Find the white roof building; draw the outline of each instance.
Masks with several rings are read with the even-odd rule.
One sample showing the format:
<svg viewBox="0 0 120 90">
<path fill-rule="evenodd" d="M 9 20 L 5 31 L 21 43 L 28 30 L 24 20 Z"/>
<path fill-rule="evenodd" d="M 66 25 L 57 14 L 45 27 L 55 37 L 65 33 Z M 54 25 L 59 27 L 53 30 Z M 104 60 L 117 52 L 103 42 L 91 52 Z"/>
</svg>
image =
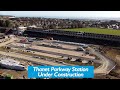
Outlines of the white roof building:
<svg viewBox="0 0 120 90">
<path fill-rule="evenodd" d="M 3 58 L 5 59 L 1 58 L 0 61 L 0 66 L 10 69 L 21 70 L 25 70 L 25 66 L 21 65 L 20 62 L 16 61 L 12 59 L 6 58 L 7 59 Z"/>
<path fill-rule="evenodd" d="M 16 29 L 21 30 L 26 30 L 27 28 L 28 27 L 23 27 L 21 26 Z"/>
<path fill-rule="evenodd" d="M 15 16 L 10 16 L 9 19 L 16 18 Z"/>
<path fill-rule="evenodd" d="M 86 60 L 82 60 L 82 63 L 86 64 L 87 63 L 90 61 Z"/>
<path fill-rule="evenodd" d="M 36 25 L 31 25 L 33 26 L 29 26 L 29 28 L 36 28 Z"/>
</svg>

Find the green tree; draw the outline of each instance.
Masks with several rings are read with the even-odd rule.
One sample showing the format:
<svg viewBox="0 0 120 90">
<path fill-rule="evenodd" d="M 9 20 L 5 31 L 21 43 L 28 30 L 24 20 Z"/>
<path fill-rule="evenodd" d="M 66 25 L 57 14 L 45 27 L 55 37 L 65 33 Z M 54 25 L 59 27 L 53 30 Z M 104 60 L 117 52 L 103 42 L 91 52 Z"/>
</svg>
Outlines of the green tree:
<svg viewBox="0 0 120 90">
<path fill-rule="evenodd" d="M 11 21 L 9 20 L 7 20 L 5 21 L 6 27 L 12 27 L 13 26 Z"/>
</svg>

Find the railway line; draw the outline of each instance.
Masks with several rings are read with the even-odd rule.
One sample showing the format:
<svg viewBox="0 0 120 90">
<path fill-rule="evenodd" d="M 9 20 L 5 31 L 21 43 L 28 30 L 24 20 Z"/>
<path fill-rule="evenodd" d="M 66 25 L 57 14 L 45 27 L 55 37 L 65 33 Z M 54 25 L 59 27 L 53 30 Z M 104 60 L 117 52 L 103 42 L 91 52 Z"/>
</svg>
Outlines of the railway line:
<svg viewBox="0 0 120 90">
<path fill-rule="evenodd" d="M 24 30 L 23 36 L 31 37 L 44 38 L 49 37 L 53 37 L 54 40 L 58 40 L 63 42 L 61 43 L 68 42 L 81 43 L 90 44 L 101 45 L 110 46 L 119 47 L 120 43 L 120 36 L 114 35 L 97 34 L 91 33 L 83 33 L 79 34 L 78 32 L 74 32 L 59 30 L 26 30 L 25 32 Z M 56 44 L 56 41 L 55 42 Z"/>
<path fill-rule="evenodd" d="M 114 35 L 98 34 L 93 33 L 79 32 L 75 32 L 60 30 L 26 30 L 24 34 L 29 34 L 26 32 L 33 32 L 47 34 L 56 35 L 60 35 L 69 36 L 81 38 L 89 38 L 100 39 L 101 41 L 101 39 L 105 40 L 109 40 L 116 41 L 120 42 L 120 36 Z"/>
</svg>

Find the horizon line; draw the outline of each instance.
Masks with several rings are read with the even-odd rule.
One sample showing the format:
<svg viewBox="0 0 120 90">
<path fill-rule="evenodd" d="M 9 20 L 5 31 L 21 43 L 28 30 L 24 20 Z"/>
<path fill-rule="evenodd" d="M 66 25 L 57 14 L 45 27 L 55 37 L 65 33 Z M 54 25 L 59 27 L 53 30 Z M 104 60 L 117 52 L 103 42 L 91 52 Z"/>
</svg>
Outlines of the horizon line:
<svg viewBox="0 0 120 90">
<path fill-rule="evenodd" d="M 68 17 L 64 16 L 66 17 L 62 16 L 31 16 L 27 15 L 29 16 L 23 16 L 25 15 L 21 16 L 23 15 L 18 16 L 20 15 L 15 15 L 3 14 L 5 15 L 1 14 L 0 15 L 1 16 L 8 16 L 21 17 L 34 17 L 47 18 L 59 18 L 63 19 L 61 18 L 68 19 L 116 19 L 120 18 L 120 17 L 101 17 L 103 16 L 99 17 L 100 16 L 96 17 L 88 17 L 90 16 L 83 17 L 85 16 L 77 17 Z"/>
</svg>

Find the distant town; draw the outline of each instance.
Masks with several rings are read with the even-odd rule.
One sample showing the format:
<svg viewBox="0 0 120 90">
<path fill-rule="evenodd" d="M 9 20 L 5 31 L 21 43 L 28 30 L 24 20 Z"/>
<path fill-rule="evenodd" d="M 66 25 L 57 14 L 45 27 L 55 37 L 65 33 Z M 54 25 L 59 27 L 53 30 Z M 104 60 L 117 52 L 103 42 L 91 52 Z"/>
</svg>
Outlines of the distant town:
<svg viewBox="0 0 120 90">
<path fill-rule="evenodd" d="M 97 20 L 93 19 L 95 20 L 91 19 L 92 20 L 84 19 L 74 19 L 76 20 L 72 19 L 62 19 L 52 18 L 48 18 L 32 17 L 23 17 L 7 16 L 2 16 L 1 14 L 0 19 L 0 26 L 5 27 L 17 28 L 18 27 L 22 28 L 25 27 L 23 28 L 27 27 L 34 28 L 49 29 L 63 29 L 68 28 L 66 29 L 71 28 L 81 28 L 90 27 L 101 28 L 114 29 L 119 30 L 120 28 L 120 21 L 118 20 Z"/>
</svg>

